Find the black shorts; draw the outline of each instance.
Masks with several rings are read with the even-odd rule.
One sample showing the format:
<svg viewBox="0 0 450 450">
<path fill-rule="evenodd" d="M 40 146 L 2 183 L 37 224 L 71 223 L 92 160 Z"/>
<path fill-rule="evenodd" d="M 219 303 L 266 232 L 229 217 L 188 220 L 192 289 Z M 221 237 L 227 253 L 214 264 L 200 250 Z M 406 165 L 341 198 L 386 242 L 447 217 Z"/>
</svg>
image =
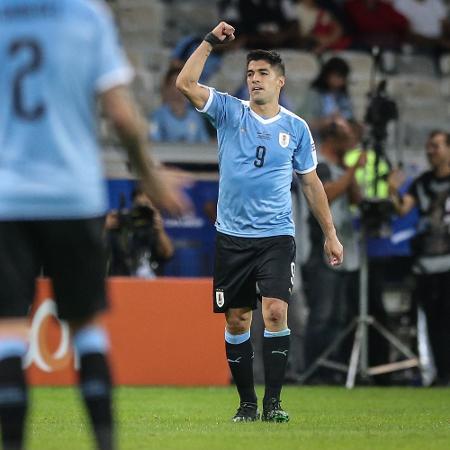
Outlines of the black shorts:
<svg viewBox="0 0 450 450">
<path fill-rule="evenodd" d="M 278 236 L 263 238 L 244 238 L 218 233 L 216 240 L 213 301 L 215 313 L 224 312 L 230 308 L 247 308 L 256 309 L 258 296 L 263 297 L 277 298 L 288 302 L 291 295 L 295 270 L 295 255 L 296 251 L 294 238 L 290 236 Z"/>
<path fill-rule="evenodd" d="M 43 268 L 46 274 L 52 278 L 55 297 L 59 317 L 64 320 L 85 320 L 102 310 L 106 309 L 105 276 L 106 261 L 103 235 L 104 217 L 89 219 L 22 221 L 0 221 L 0 317 L 25 317 L 34 298 L 36 277 Z"/>
</svg>

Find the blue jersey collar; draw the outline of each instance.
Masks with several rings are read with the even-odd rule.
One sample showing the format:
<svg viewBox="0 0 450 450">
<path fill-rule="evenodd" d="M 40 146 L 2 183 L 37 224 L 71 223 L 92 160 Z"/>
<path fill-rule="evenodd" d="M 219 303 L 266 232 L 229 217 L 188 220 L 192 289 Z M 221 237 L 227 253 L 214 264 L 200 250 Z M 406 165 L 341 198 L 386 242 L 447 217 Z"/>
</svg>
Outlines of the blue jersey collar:
<svg viewBox="0 0 450 450">
<path fill-rule="evenodd" d="M 274 122 L 281 118 L 281 113 L 280 115 L 281 110 L 281 108 L 277 115 L 268 119 L 265 119 L 259 115 L 251 109 L 250 105 L 248 105 L 251 115 L 263 124 L 269 124 Z"/>
</svg>

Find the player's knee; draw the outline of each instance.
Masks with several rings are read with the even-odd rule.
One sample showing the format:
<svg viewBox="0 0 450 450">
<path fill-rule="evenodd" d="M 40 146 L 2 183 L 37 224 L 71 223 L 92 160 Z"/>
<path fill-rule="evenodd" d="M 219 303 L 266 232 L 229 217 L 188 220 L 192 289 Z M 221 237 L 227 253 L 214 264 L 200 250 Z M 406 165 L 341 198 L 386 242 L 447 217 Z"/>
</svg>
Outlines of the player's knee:
<svg viewBox="0 0 450 450">
<path fill-rule="evenodd" d="M 287 320 L 287 313 L 286 308 L 284 304 L 277 302 L 275 302 L 268 305 L 265 309 L 264 320 L 266 328 L 273 329 L 277 330 L 285 325 Z"/>
<path fill-rule="evenodd" d="M 275 312 L 271 312 L 270 314 L 266 316 L 265 321 L 266 328 L 270 329 L 273 328 L 279 328 L 279 327 L 283 322 L 283 318 L 280 313 Z"/>
<path fill-rule="evenodd" d="M 250 329 L 251 319 L 248 314 L 235 314 L 227 317 L 227 330 L 232 334 L 241 334 L 246 332 Z"/>
</svg>

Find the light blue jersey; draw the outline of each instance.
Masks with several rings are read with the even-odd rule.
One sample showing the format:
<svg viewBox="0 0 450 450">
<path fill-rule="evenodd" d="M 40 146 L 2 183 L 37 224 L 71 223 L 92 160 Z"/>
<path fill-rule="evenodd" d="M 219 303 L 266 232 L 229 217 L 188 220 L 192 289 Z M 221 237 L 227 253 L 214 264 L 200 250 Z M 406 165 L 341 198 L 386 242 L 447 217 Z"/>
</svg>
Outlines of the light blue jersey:
<svg viewBox="0 0 450 450">
<path fill-rule="evenodd" d="M 266 237 L 282 235 L 294 235 L 294 226 L 292 215 L 290 188 L 294 171 L 303 175 L 316 169 L 317 161 L 313 139 L 306 122 L 282 106 L 278 115 L 269 119 L 264 119 L 251 110 L 249 103 L 210 88 L 209 98 L 204 108 L 199 111 L 206 114 L 217 129 L 219 148 L 219 167 L 220 171 L 218 212 L 216 224 L 217 231 L 239 237 Z"/>
<path fill-rule="evenodd" d="M 21 220 L 63 218 L 87 218 L 102 215 L 107 207 L 103 172 L 96 133 L 96 95 L 131 80 L 133 74 L 120 48 L 111 14 L 101 3 L 90 0 L 0 0 L 0 220 Z"/>
</svg>

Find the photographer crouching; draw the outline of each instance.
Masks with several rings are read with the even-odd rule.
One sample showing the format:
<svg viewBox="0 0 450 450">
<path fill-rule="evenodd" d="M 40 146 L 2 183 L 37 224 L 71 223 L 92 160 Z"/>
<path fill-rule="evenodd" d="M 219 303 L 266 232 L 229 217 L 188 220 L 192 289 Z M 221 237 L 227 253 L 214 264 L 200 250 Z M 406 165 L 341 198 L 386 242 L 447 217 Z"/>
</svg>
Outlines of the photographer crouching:
<svg viewBox="0 0 450 450">
<path fill-rule="evenodd" d="M 419 213 L 419 221 L 417 229 L 417 234 L 413 240 L 412 245 L 415 261 L 413 268 L 416 280 L 415 299 L 425 312 L 429 337 L 437 371 L 436 385 L 448 386 L 450 382 L 450 220 L 450 134 L 441 130 L 435 130 L 429 136 L 426 146 L 426 153 L 431 169 L 415 179 L 409 190 L 403 197 L 399 197 L 398 190 L 405 180 L 404 175 L 399 171 L 393 171 L 389 177 L 390 196 L 399 215 L 406 214 L 417 205 Z"/>
<path fill-rule="evenodd" d="M 162 274 L 163 264 L 173 256 L 174 250 L 172 242 L 164 229 L 162 217 L 149 198 L 140 188 L 136 188 L 132 195 L 132 207 L 128 210 L 123 208 L 109 213 L 106 218 L 105 228 L 109 256 L 107 273 L 111 276 L 135 276 L 145 278 L 153 278 Z"/>
</svg>

